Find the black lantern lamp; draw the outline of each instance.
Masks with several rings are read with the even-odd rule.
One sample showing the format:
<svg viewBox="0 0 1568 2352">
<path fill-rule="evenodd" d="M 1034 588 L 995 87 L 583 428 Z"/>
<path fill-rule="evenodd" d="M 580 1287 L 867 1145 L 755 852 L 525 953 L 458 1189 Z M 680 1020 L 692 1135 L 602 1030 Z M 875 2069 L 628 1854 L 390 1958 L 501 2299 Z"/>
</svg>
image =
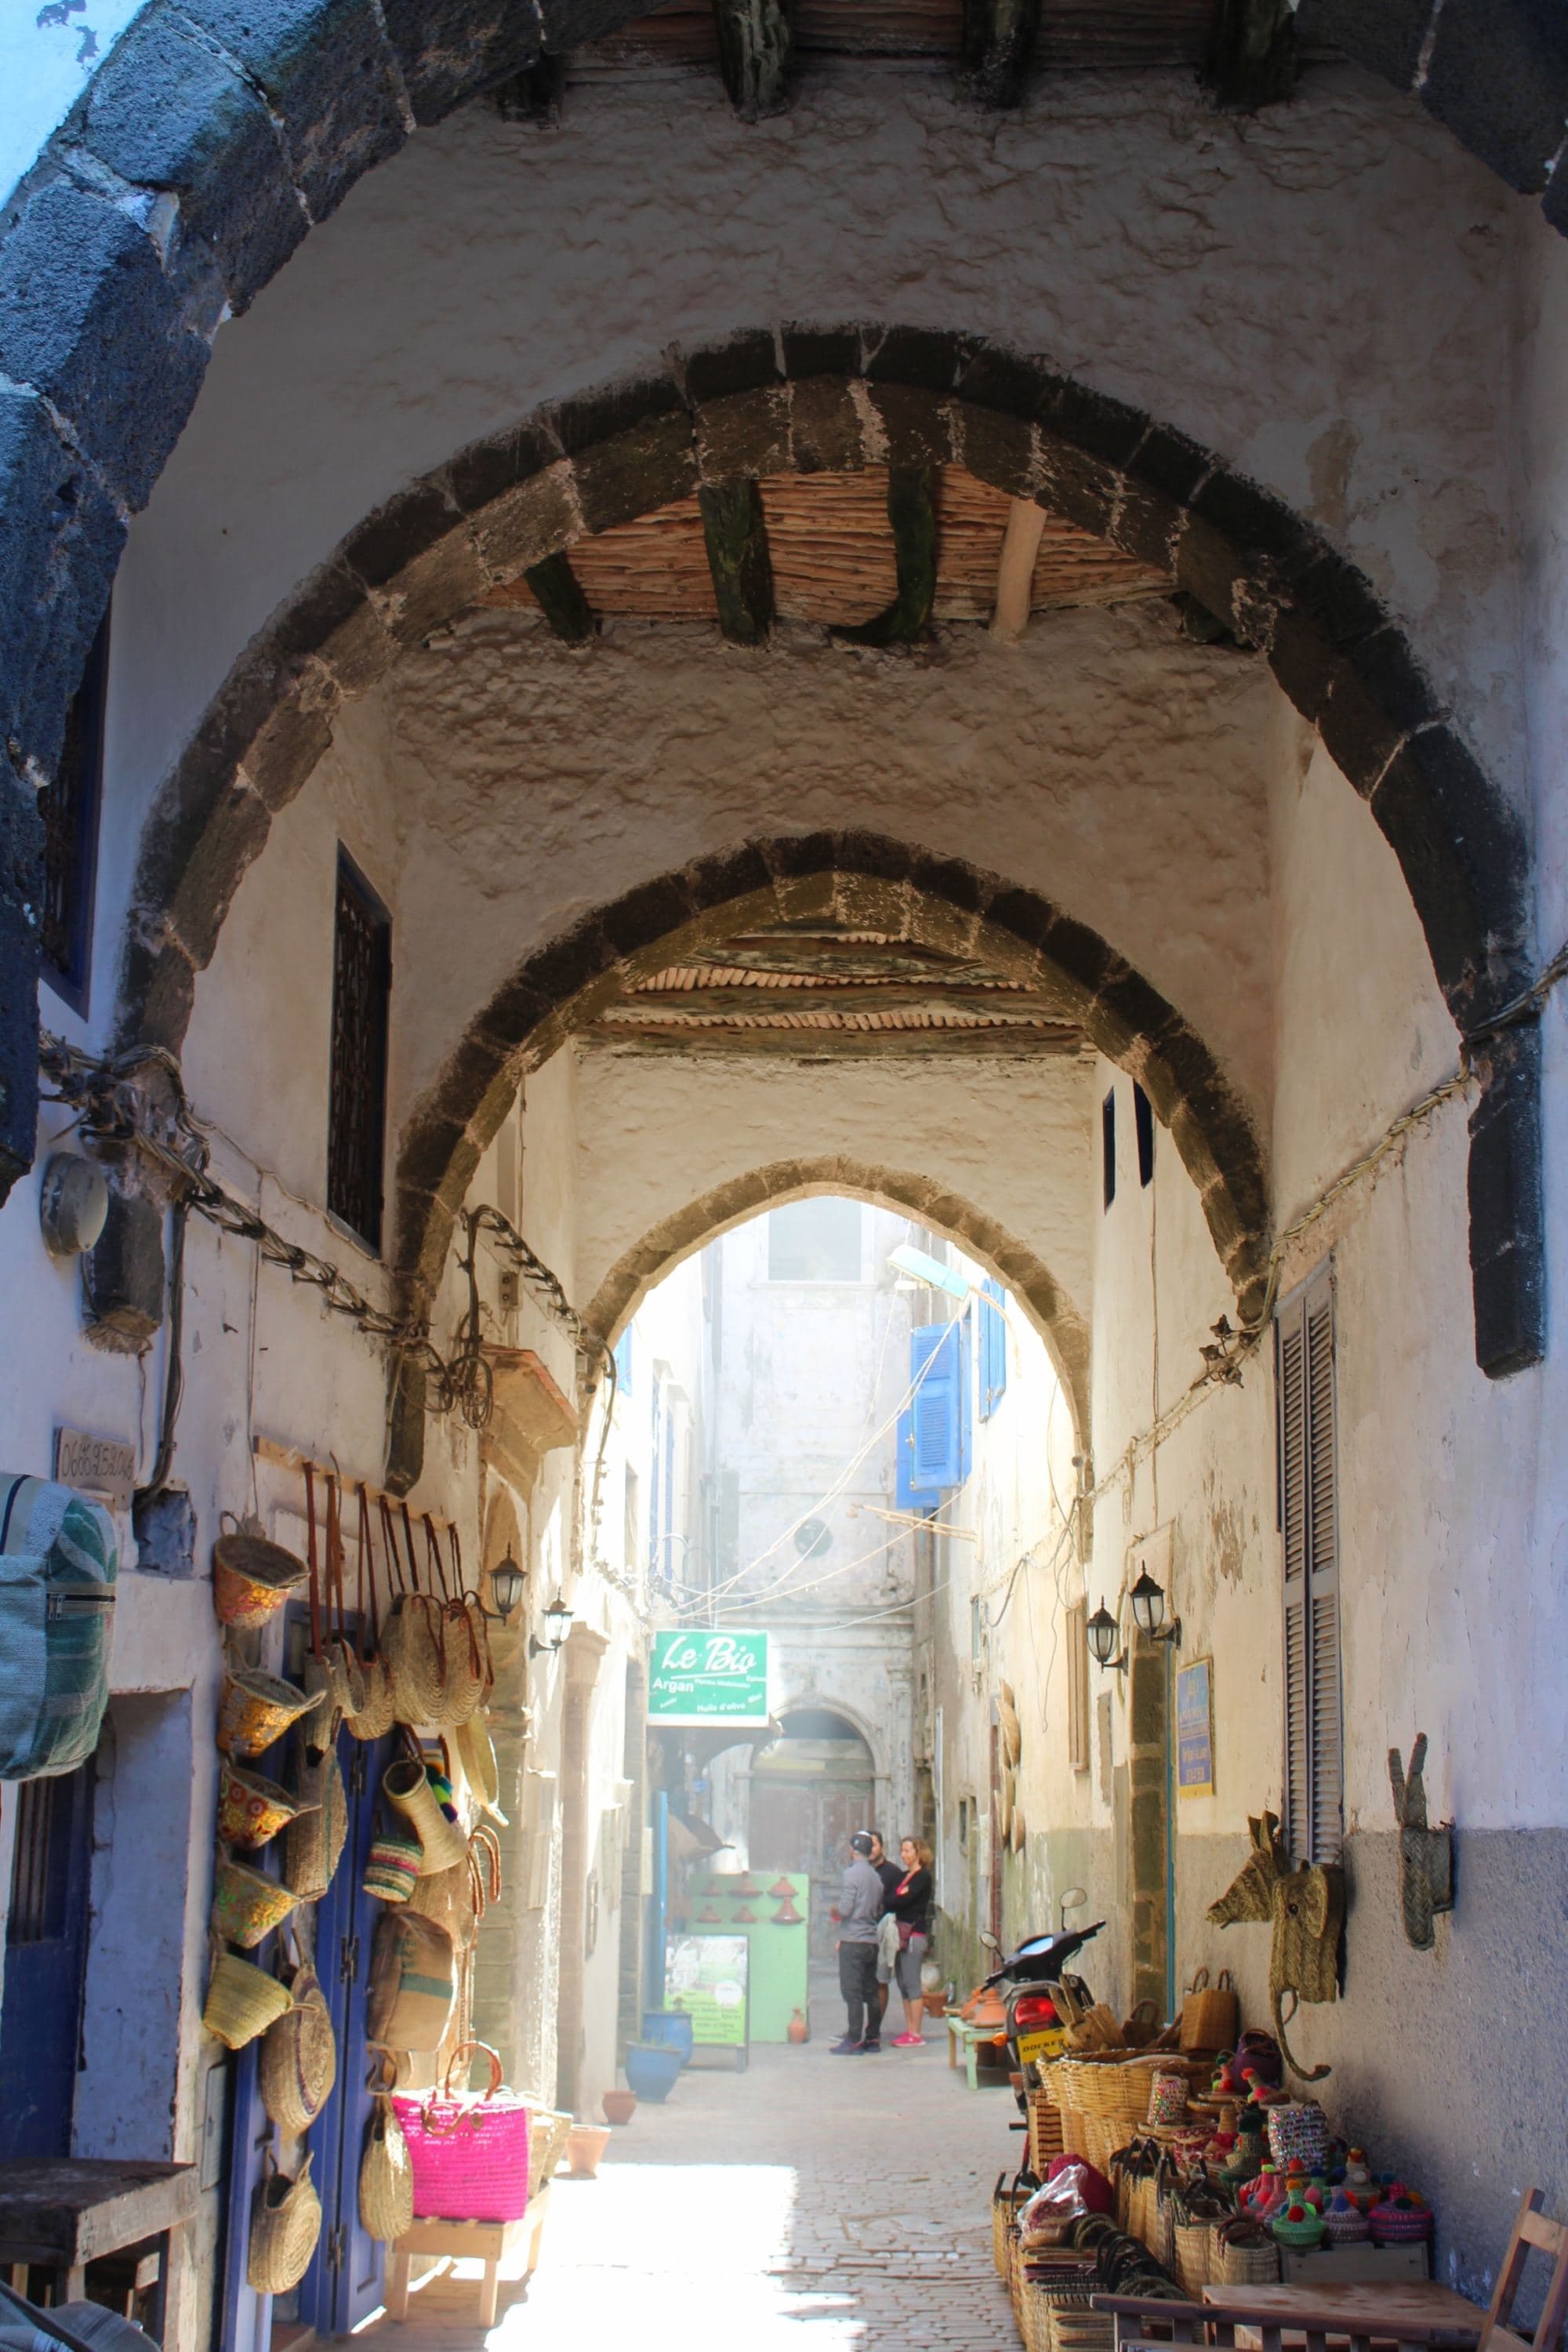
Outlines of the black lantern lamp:
<svg viewBox="0 0 1568 2352">
<path fill-rule="evenodd" d="M 575 1612 L 559 1595 L 543 1612 L 543 1620 L 549 1637 L 543 1643 L 535 1636 L 531 1636 L 529 1654 L 532 1657 L 559 1654 L 570 1633 Z"/>
<path fill-rule="evenodd" d="M 1119 1633 L 1117 1621 L 1107 1609 L 1102 1599 L 1100 1606 L 1087 1621 L 1086 1631 L 1089 1646 L 1098 1664 L 1103 1669 L 1124 1671 L 1127 1662 L 1125 1653 L 1118 1656 Z"/>
<path fill-rule="evenodd" d="M 489 1572 L 491 1594 L 496 1605 L 494 1611 L 485 1611 L 485 1614 L 503 1624 L 507 1623 L 519 1605 L 526 1582 L 525 1572 L 514 1559 L 510 1545 L 501 1560 Z"/>
<path fill-rule="evenodd" d="M 1173 1643 L 1180 1642 L 1181 1622 L 1178 1616 L 1166 1625 L 1166 1595 L 1144 1568 L 1131 1589 L 1129 1597 L 1135 1622 L 1142 1633 L 1152 1641 Z"/>
</svg>

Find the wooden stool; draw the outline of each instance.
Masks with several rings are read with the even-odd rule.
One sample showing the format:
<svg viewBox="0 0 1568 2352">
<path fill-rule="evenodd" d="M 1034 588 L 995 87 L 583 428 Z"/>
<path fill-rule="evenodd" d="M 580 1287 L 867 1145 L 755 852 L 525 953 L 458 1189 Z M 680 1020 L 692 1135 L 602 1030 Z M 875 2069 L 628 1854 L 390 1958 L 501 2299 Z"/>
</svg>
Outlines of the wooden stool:
<svg viewBox="0 0 1568 2352">
<path fill-rule="evenodd" d="M 478 2314 L 479 2326 L 487 2330 L 494 2326 L 497 2314 L 500 2267 L 527 2244 L 524 2279 L 531 2277 L 538 2263 L 541 2239 L 550 2192 L 547 2182 L 531 2200 L 522 2218 L 505 2222 L 468 2222 L 435 2219 L 416 2219 L 409 2231 L 389 2248 L 386 2284 L 386 2314 L 390 2321 L 402 2322 L 407 2318 L 412 2258 L 436 2255 L 450 2262 L 465 2260 L 482 2262 Z"/>
</svg>

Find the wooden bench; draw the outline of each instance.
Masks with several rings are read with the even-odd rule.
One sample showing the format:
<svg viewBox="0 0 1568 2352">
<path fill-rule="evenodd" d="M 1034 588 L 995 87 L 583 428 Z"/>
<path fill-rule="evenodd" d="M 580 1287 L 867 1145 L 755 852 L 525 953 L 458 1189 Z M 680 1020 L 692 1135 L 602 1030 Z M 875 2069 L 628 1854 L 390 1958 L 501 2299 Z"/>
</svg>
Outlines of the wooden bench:
<svg viewBox="0 0 1568 2352">
<path fill-rule="evenodd" d="M 403 2323 L 408 2316 L 411 2264 L 416 2258 L 436 2256 L 445 2263 L 466 2260 L 482 2263 L 478 2314 L 479 2326 L 487 2331 L 496 2324 L 500 2266 L 510 2263 L 521 2247 L 527 2249 L 522 2278 L 531 2278 L 537 2267 L 542 2227 L 548 2212 L 550 2183 L 542 2182 L 521 2218 L 508 2222 L 480 2222 L 417 2218 L 410 2230 L 388 2249 L 386 2309 L 388 2320 Z"/>
</svg>

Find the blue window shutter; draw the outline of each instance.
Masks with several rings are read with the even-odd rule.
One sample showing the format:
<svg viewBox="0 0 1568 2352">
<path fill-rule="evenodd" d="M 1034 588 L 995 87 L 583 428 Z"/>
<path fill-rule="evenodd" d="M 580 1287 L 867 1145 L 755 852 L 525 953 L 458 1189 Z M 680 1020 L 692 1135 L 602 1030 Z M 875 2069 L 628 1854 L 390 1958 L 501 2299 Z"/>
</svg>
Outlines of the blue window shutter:
<svg viewBox="0 0 1568 2352">
<path fill-rule="evenodd" d="M 1007 1381 L 1007 1334 L 1002 1308 L 1005 1296 L 1001 1284 L 987 1276 L 983 1283 L 979 1313 L 980 1418 L 988 1419 L 1005 1391 Z"/>
<path fill-rule="evenodd" d="M 618 1397 L 626 1398 L 631 1396 L 633 1384 L 633 1327 L 628 1324 L 614 1351 L 616 1379 L 616 1392 Z"/>
<path fill-rule="evenodd" d="M 907 1409 L 899 1414 L 896 1428 L 895 1507 L 901 1511 L 914 1513 L 924 1497 L 917 1499 L 912 1484 L 912 1414 Z"/>
<path fill-rule="evenodd" d="M 910 1333 L 910 1380 L 919 1383 L 910 1405 L 913 1436 L 911 1483 L 917 1493 L 953 1486 L 963 1483 L 961 1375 L 964 1361 L 961 1324 L 943 1323 L 916 1328 Z"/>
<path fill-rule="evenodd" d="M 958 1408 L 958 1484 L 962 1486 L 968 1481 L 972 1469 L 974 1371 L 971 1352 L 972 1311 L 967 1309 L 953 1328 L 953 1344 L 956 1356 L 955 1377 Z"/>
</svg>

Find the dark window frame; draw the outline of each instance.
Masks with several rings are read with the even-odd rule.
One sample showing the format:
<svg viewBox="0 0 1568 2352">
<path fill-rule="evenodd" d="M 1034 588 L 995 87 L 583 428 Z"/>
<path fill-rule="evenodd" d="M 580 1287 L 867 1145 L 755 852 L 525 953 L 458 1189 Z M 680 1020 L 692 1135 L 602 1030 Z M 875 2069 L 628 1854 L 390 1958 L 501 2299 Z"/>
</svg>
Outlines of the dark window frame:
<svg viewBox="0 0 1568 2352">
<path fill-rule="evenodd" d="M 1339 1862 L 1344 1843 L 1344 1735 L 1342 1617 L 1341 1604 L 1337 1411 L 1337 1306 L 1333 1263 L 1330 1257 L 1276 1307 L 1275 1326 L 1278 1501 L 1282 1558 L 1283 1740 L 1281 1822 L 1287 1848 L 1297 1862 Z"/>
<path fill-rule="evenodd" d="M 1141 1189 L 1147 1189 L 1152 1180 L 1154 1169 L 1154 1125 L 1152 1103 L 1141 1086 L 1134 1082 L 1132 1090 L 1138 1170 Z"/>
<path fill-rule="evenodd" d="M 49 988 L 84 1020 L 89 1013 L 108 693 L 110 621 L 107 609 L 89 652 L 82 677 L 68 711 L 66 730 L 55 779 L 39 795 L 39 812 L 44 826 L 46 875 L 41 924 L 42 975 Z M 58 796 L 75 752 L 75 788 L 68 842 L 62 845 Z M 52 901 L 61 887 L 67 903 L 57 920 Z"/>
<path fill-rule="evenodd" d="M 1116 1106 L 1115 1088 L 1113 1085 L 1102 1101 L 1101 1113 L 1102 1182 L 1103 1210 L 1109 1212 L 1116 1197 L 1117 1171 L 1116 1160 Z"/>
<path fill-rule="evenodd" d="M 374 1255 L 380 1255 L 384 1212 L 385 1136 L 392 968 L 392 920 L 388 909 L 341 844 L 337 860 L 333 932 L 333 977 L 330 1048 L 327 1204 L 329 1214 Z M 353 1094 L 341 1054 L 344 1035 L 341 1013 L 345 962 L 345 905 L 352 908 L 367 943 L 369 1003 L 360 1022 Z M 363 1142 L 354 1142 L 354 1129 L 363 1129 Z M 362 1069 L 364 1100 L 358 1101 Z"/>
</svg>

